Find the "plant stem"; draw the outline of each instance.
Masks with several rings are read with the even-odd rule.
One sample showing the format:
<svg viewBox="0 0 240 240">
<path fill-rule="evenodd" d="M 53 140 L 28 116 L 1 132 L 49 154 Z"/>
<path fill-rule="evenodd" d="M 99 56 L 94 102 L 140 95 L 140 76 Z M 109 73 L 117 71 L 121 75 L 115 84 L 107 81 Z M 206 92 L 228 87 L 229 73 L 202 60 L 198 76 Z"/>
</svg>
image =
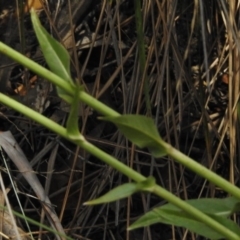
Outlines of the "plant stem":
<svg viewBox="0 0 240 240">
<path fill-rule="evenodd" d="M 184 154 L 171 146 L 167 143 L 163 142 L 162 144 L 163 146 L 166 150 L 167 154 L 173 158 L 173 159 L 199 175 L 213 183 L 217 186 L 229 193 L 240 200 L 240 189 L 226 180 L 197 162 Z"/>
<path fill-rule="evenodd" d="M 10 58 L 21 64 L 34 72 L 40 76 L 48 80 L 54 84 L 55 85 L 65 90 L 67 93 L 72 94 L 73 94 L 74 90 L 72 85 L 62 79 L 50 71 L 18 52 L 11 48 L 5 44 L 1 42 L 0 43 L 0 52 L 1 52 L 6 55 Z"/>
<path fill-rule="evenodd" d="M 37 112 L 29 108 L 15 100 L 1 93 L 0 94 L 0 102 L 9 107 L 21 113 L 27 117 L 38 123 L 63 137 L 67 137 L 67 131 L 65 128 L 51 120 Z"/>
<path fill-rule="evenodd" d="M 234 239 L 239 240 L 240 238 L 239 236 L 224 226 L 205 214 L 200 211 L 194 207 L 193 207 L 171 193 L 165 189 L 157 185 L 154 190 L 153 193 L 165 199 L 169 202 L 173 204 L 181 209 L 197 220 L 205 224 L 213 229 L 217 232 L 221 234 L 227 238 L 225 239 Z"/>
<path fill-rule="evenodd" d="M 68 93 L 73 96 L 75 91 L 74 86 L 68 82 L 59 77 L 55 74 L 28 58 L 4 44 L 4 43 L 0 42 L 0 51 L 17 62 L 21 64 L 37 74 L 42 77 L 46 79 L 55 85 L 61 88 Z M 120 116 L 120 114 L 115 111 L 83 91 L 79 91 L 79 100 L 80 100 L 85 103 L 92 108 L 105 116 Z"/>
<path fill-rule="evenodd" d="M 109 116 L 113 117 L 122 116 L 119 113 L 112 109 L 107 106 L 101 102 L 94 98 L 90 95 L 84 91 L 80 91 L 78 96 L 80 101 L 84 102 L 86 104 L 91 107 L 98 112 L 104 115 L 105 116 Z"/>
<path fill-rule="evenodd" d="M 141 2 L 143 1 L 138 0 L 134 0 L 135 15 L 136 23 L 137 40 L 138 46 L 138 50 L 140 69 L 140 75 L 142 78 L 143 84 L 143 88 L 146 106 L 147 112 L 147 114 L 151 116 L 151 103 L 149 89 L 148 77 L 146 71 L 145 72 L 146 66 L 146 62 L 145 45 L 144 40 L 143 21 L 141 7 Z"/>
<path fill-rule="evenodd" d="M 104 152 L 85 140 L 81 140 L 75 141 L 70 139 L 66 129 L 58 124 L 40 114 L 16 101 L 0 93 L 0 102 L 20 112 L 31 119 L 46 127 L 47 128 L 72 142 L 81 147 L 107 164 L 130 178 L 136 182 L 140 182 L 146 180 L 146 177 L 137 172 L 115 158 Z M 235 234 L 208 216 L 197 209 L 193 207 L 184 201 L 175 196 L 172 193 L 157 185 L 152 192 L 165 199 L 169 202 L 175 205 L 199 221 L 204 222 L 210 227 L 223 235 L 228 239 L 239 239 L 239 237 Z M 168 147 L 168 152 L 171 152 L 171 155 L 175 157 L 182 158 L 187 157 L 184 155 L 179 155 L 179 152 L 173 148 L 169 148 L 170 144 Z M 225 180 L 222 181 L 226 181 L 227 185 L 232 185 Z"/>
</svg>

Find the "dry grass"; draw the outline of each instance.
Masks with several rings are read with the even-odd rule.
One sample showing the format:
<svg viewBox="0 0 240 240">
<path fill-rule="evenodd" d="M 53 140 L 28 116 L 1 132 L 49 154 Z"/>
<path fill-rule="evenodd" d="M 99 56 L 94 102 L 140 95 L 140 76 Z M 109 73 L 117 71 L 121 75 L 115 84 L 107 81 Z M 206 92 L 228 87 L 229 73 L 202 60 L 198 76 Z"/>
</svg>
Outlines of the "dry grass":
<svg viewBox="0 0 240 240">
<path fill-rule="evenodd" d="M 239 184 L 239 135 L 237 115 L 237 104 L 239 100 L 239 54 L 240 46 L 238 42 L 239 6 L 235 1 L 230 1 L 228 6 L 225 1 L 173 1 L 161 0 L 143 1 L 144 38 L 146 58 L 145 68 L 141 69 L 138 52 L 135 22 L 134 9 L 132 1 L 118 1 L 112 4 L 105 0 L 100 7 L 92 5 L 96 12 L 85 20 L 91 32 L 83 33 L 87 28 L 82 21 L 70 24 L 71 34 L 75 34 L 75 39 L 66 45 L 72 56 L 72 73 L 84 85 L 90 93 L 122 113 L 143 114 L 153 118 L 163 138 L 177 148 L 238 186 Z M 34 159 L 34 169 L 45 186 L 46 192 L 57 208 L 57 213 L 69 235 L 76 239 L 196 239 L 194 235 L 182 229 L 161 225 L 139 230 L 129 233 L 126 228 L 135 218 L 155 206 L 165 202 L 150 195 L 140 194 L 119 202 L 96 207 L 83 207 L 82 202 L 95 198 L 112 188 L 129 180 L 74 146 L 30 122 L 22 130 L 24 138 L 13 125 L 2 119 L 4 128 L 11 130 L 22 145 L 23 151 L 28 154 L 29 159 Z M 91 110 L 86 107 L 80 116 L 81 130 L 89 140 L 146 176 L 154 175 L 159 184 L 183 199 L 206 197 L 225 197 L 223 192 L 181 166 L 168 157 L 157 159 L 131 145 L 113 126 L 100 124 L 95 113 L 90 114 Z M 33 200 L 26 195 L 22 200 L 23 204 L 31 217 L 39 219 L 41 207 L 37 201 Z M 147 110 L 144 92 L 144 81 L 148 81 L 151 104 L 151 113 Z M 9 110 L 3 114 L 21 128 L 24 118 L 13 118 Z M 24 183 L 19 181 L 19 187 L 25 194 L 29 193 Z M 66 112 L 57 120 L 64 124 Z M 81 43 L 83 35 L 89 42 Z M 25 137 L 29 140 L 32 150 L 28 146 Z M 51 6 L 46 6 L 45 11 L 49 10 Z M 47 16 L 51 17 L 51 13 L 47 12 Z M 70 23 L 72 18 L 69 12 Z M 74 32 L 77 26 L 78 32 Z"/>
</svg>

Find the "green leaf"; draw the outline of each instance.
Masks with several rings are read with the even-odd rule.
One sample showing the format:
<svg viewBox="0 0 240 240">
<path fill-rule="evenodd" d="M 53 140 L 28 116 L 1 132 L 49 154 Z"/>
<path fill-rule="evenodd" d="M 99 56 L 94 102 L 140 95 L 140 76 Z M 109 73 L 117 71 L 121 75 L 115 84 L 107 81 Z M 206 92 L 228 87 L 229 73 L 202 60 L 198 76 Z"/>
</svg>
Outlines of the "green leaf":
<svg viewBox="0 0 240 240">
<path fill-rule="evenodd" d="M 41 24 L 37 15 L 33 9 L 31 11 L 31 18 L 34 30 L 38 39 L 39 43 L 45 59 L 51 71 L 66 81 L 70 83 L 68 84 L 73 84 L 73 82 L 71 78 L 70 69 L 70 57 L 66 49 L 57 41 L 45 30 Z M 62 98 L 69 103 L 71 103 L 71 101 L 72 97 L 69 95 L 63 90 L 57 87 L 58 95 Z"/>
<path fill-rule="evenodd" d="M 141 182 L 137 183 L 137 187 L 138 191 L 144 191 L 153 192 L 154 190 L 155 185 L 156 187 L 156 181 L 154 177 L 152 176 L 149 177 L 145 180 Z"/>
<path fill-rule="evenodd" d="M 179 215 L 178 213 L 177 215 L 175 211 L 162 210 L 158 208 L 147 213 L 140 218 L 131 225 L 128 229 L 131 230 L 142 227 L 145 227 L 153 224 L 160 223 L 178 226 L 179 227 L 184 227 L 200 235 L 205 234 L 202 236 L 204 236 L 211 239 L 217 239 L 222 237 L 222 236 L 214 231 L 214 233 L 212 233 L 210 228 L 203 224 L 197 221 L 187 217 L 185 214 Z"/>
<path fill-rule="evenodd" d="M 219 239 L 224 237 L 220 234 L 212 230 L 207 226 L 206 225 L 186 216 L 185 214 L 181 214 L 177 213 L 174 211 L 166 210 L 162 210 L 159 208 L 151 211 L 147 213 L 140 218 L 131 225 L 127 230 L 131 230 L 142 227 L 146 227 L 153 224 L 160 223 L 182 227 L 189 229 L 191 231 L 208 238 L 213 239 Z"/>
<path fill-rule="evenodd" d="M 167 210 L 162 210 L 163 212 L 161 213 L 166 220 L 166 221 L 170 222 L 168 224 L 186 228 L 193 232 L 210 239 L 223 239 L 224 237 L 223 235 L 217 232 L 206 225 L 205 224 L 194 219 L 186 213 L 181 212 L 183 213 Z M 240 234 L 240 230 L 238 226 L 232 221 L 226 218 L 222 217 L 212 214 L 206 214 L 209 216 L 213 218 L 213 219 L 229 229 L 230 230 L 239 235 Z"/>
<path fill-rule="evenodd" d="M 98 198 L 84 203 L 84 205 L 93 205 L 106 203 L 115 201 L 121 199 L 125 198 L 137 192 L 138 190 L 137 184 L 135 183 L 126 183 L 113 189 L 104 195 Z"/>
<path fill-rule="evenodd" d="M 142 191 L 153 191 L 154 186 L 156 185 L 155 182 L 155 178 L 151 176 L 145 180 L 141 182 L 137 183 L 127 183 L 117 187 L 113 189 L 104 195 L 96 199 L 84 203 L 84 205 L 90 205 L 101 204 L 111 202 L 128 197 L 137 192 Z"/>
<path fill-rule="evenodd" d="M 231 220 L 227 218 L 217 216 L 213 214 L 207 214 L 215 220 L 222 224 L 222 225 L 226 227 L 233 232 L 240 236 L 240 229 L 238 224 Z"/>
<path fill-rule="evenodd" d="M 129 230 L 135 229 L 140 227 L 144 227 L 148 226 L 152 224 L 161 223 L 187 228 L 191 231 L 210 239 L 220 239 L 225 237 L 213 230 L 201 222 L 197 221 L 177 207 L 171 204 L 167 204 L 165 205 L 154 209 L 150 211 L 141 217 L 129 227 Z M 205 213 L 226 227 L 230 230 L 240 235 L 240 230 L 237 224 L 226 218 L 234 212 L 239 210 L 239 201 L 231 196 L 230 198 L 220 199 L 203 199 L 191 200 L 185 201 L 199 210 Z"/>
<path fill-rule="evenodd" d="M 229 216 L 233 213 L 240 210 L 240 205 L 239 200 L 233 197 L 230 197 L 222 199 L 214 198 L 206 198 L 187 200 L 186 202 L 192 206 L 203 212 L 207 214 L 214 214 L 218 216 L 228 217 Z M 162 210 L 171 210 L 176 211 L 181 213 L 183 211 L 182 210 L 174 205 L 169 203 L 161 207 Z"/>
<path fill-rule="evenodd" d="M 101 119 L 112 122 L 113 123 L 118 127 L 122 134 L 136 145 L 141 148 L 148 148 L 151 153 L 154 157 L 161 157 L 167 154 L 166 153 L 164 146 L 163 148 L 163 141 L 159 135 L 158 131 L 154 124 L 153 120 L 144 116 L 138 115 L 120 115 L 122 116 L 114 117 L 102 117 Z"/>
<path fill-rule="evenodd" d="M 67 133 L 69 137 L 73 140 L 84 140 L 84 139 L 83 135 L 80 134 L 79 129 L 78 123 L 79 101 L 78 97 L 79 91 L 83 91 L 83 87 L 79 86 L 76 86 L 75 89 L 75 94 L 73 99 L 72 99 L 70 111 L 67 122 L 66 126 L 67 128 Z"/>
</svg>

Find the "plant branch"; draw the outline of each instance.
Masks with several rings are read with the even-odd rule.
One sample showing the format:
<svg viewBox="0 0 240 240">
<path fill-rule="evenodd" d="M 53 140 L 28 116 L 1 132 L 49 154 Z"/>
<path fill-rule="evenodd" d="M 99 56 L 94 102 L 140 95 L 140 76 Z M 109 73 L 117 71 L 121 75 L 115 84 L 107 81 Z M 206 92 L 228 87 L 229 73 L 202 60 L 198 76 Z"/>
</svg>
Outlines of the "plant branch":
<svg viewBox="0 0 240 240">
<path fill-rule="evenodd" d="M 52 83 L 60 88 L 61 88 L 71 95 L 74 96 L 75 86 L 65 81 L 61 78 L 47 69 L 36 63 L 30 59 L 26 57 L 20 53 L 9 47 L 5 44 L 1 42 L 0 43 L 0 52 L 1 52 L 14 60 L 20 64 L 26 67 L 40 76 L 46 79 Z M 79 95 L 79 100 L 80 100 L 88 105 L 98 112 L 104 115 L 105 116 L 119 116 L 120 114 L 115 111 L 102 103 L 85 92 L 80 90 Z M 1 93 L 1 88 L 0 91 Z"/>
</svg>

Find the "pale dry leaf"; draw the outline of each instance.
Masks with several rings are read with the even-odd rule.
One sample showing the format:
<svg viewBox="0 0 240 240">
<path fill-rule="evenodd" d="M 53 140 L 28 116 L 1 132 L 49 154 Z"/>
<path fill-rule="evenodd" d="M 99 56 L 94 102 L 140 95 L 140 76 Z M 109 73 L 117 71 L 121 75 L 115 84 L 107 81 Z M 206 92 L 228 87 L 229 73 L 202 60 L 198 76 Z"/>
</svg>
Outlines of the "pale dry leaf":
<svg viewBox="0 0 240 240">
<path fill-rule="evenodd" d="M 0 219 L 1 229 L 0 227 L 1 234 L 4 238 L 8 239 L 8 238 L 12 239 L 16 239 L 16 234 L 14 226 L 16 226 L 16 221 L 14 224 L 12 221 L 11 217 L 7 211 L 2 209 L 0 209 Z M 21 236 L 21 240 L 27 240 L 31 239 L 29 235 L 24 231 L 20 228 L 18 226 L 17 230 L 20 236 Z M 4 203 L 4 195 L 0 189 L 0 205 L 2 206 L 6 205 Z M 15 219 L 14 220 L 15 222 Z"/>
<path fill-rule="evenodd" d="M 47 214 L 46 214 L 53 228 L 54 228 L 59 232 L 63 234 L 65 234 L 61 224 L 54 210 L 51 206 L 51 203 L 42 186 L 32 168 L 30 164 L 25 155 L 18 144 L 17 143 L 10 131 L 5 131 L 7 132 L 1 132 L 0 135 L 0 144 L 9 157 L 14 163 L 23 176 L 32 188 L 39 199 L 42 203 L 42 205 Z M 62 239 L 58 236 L 57 235 L 58 239 Z"/>
<path fill-rule="evenodd" d="M 6 211 L 4 211 L 3 214 L 3 229 L 2 233 L 9 237 L 8 238 L 12 239 L 16 239 L 16 235 L 13 223 L 12 222 L 11 218 L 8 212 Z M 17 229 L 19 233 L 20 237 L 21 235 L 21 240 L 27 240 L 31 239 L 29 235 L 20 228 L 18 227 Z M 2 210 L 1 213 L 2 215 Z"/>
</svg>

